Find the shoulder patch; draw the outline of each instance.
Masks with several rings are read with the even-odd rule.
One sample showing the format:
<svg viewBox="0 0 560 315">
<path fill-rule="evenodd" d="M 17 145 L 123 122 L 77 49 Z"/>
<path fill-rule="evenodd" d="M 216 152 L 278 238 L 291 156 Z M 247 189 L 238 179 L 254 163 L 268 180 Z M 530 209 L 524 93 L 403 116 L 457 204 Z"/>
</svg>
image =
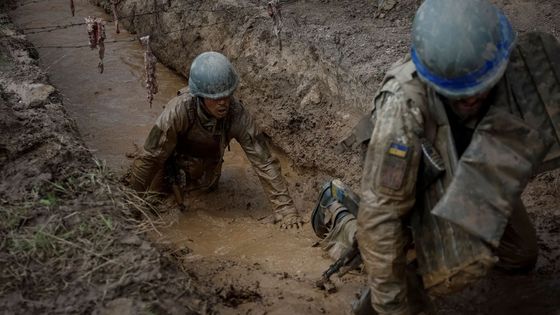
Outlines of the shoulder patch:
<svg viewBox="0 0 560 315">
<path fill-rule="evenodd" d="M 403 181 L 405 177 L 411 155 L 410 148 L 403 144 L 395 142 L 390 143 L 386 152 L 383 157 L 383 160 L 381 166 L 379 182 L 381 186 L 394 190 L 400 190 L 403 185 Z"/>
<path fill-rule="evenodd" d="M 396 143 L 391 143 L 389 147 L 388 154 L 402 158 L 406 158 L 406 156 L 408 155 L 409 147 L 402 144 Z"/>
</svg>

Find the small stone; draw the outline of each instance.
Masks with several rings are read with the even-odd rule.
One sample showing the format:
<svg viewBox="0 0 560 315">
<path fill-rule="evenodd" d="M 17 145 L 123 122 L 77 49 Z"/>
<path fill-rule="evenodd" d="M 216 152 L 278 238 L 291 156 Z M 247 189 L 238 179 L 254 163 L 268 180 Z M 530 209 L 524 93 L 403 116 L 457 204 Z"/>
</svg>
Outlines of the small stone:
<svg viewBox="0 0 560 315">
<path fill-rule="evenodd" d="M 51 85 L 36 83 L 27 84 L 25 83 L 13 83 L 8 85 L 8 89 L 16 93 L 21 98 L 21 102 L 31 107 L 36 107 L 42 105 L 55 90 L 55 88 Z"/>
</svg>

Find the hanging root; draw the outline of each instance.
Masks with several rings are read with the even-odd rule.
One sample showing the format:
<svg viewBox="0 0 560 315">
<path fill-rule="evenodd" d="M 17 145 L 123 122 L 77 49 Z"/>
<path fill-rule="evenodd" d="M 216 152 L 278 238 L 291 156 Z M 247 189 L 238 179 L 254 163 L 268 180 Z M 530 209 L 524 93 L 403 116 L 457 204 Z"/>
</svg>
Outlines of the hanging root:
<svg viewBox="0 0 560 315">
<path fill-rule="evenodd" d="M 279 45 L 279 49 L 282 50 L 282 44 L 280 34 L 282 30 L 283 26 L 283 22 L 280 3 L 279 0 L 272 0 L 267 3 L 268 12 L 269 16 L 273 19 L 274 26 L 273 31 L 278 41 Z"/>
<path fill-rule="evenodd" d="M 156 78 L 156 67 L 157 59 L 153 53 L 150 46 L 150 40 L 149 36 L 145 36 L 140 39 L 142 43 L 146 49 L 144 54 L 145 70 L 146 81 L 145 81 L 147 92 L 147 99 L 151 109 L 154 95 L 158 93 L 158 86 Z"/>
<path fill-rule="evenodd" d="M 114 22 L 116 30 L 117 35 L 118 34 L 120 33 L 119 24 L 119 19 L 117 11 L 117 5 L 119 1 L 115 0 L 111 0 L 112 9 Z"/>
<path fill-rule="evenodd" d="M 74 1 L 72 0 L 70 0 L 70 7 L 72 15 L 73 16 L 75 16 L 75 10 Z"/>
<path fill-rule="evenodd" d="M 88 17 L 85 18 L 87 33 L 88 31 L 89 42 L 90 48 L 93 49 L 98 48 L 99 56 L 99 60 L 98 69 L 101 74 L 104 70 L 103 62 L 105 49 L 104 42 L 106 37 L 104 24 L 101 18 Z"/>
</svg>

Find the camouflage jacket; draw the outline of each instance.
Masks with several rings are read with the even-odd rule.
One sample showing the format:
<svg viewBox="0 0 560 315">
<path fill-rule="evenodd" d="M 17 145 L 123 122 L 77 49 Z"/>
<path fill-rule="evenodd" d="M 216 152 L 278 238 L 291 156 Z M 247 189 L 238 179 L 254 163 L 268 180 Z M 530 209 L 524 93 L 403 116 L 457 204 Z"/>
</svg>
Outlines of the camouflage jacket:
<svg viewBox="0 0 560 315">
<path fill-rule="evenodd" d="M 265 136 L 256 125 L 253 118 L 239 101 L 233 98 L 227 117 L 221 120 L 217 120 L 204 113 L 199 100 L 189 94 L 185 93 L 176 97 L 169 102 L 157 120 L 145 143 L 143 153 L 133 162 L 131 184 L 135 190 L 144 191 L 148 189 L 156 173 L 162 169 L 166 161 L 178 149 L 182 155 L 199 156 L 198 152 L 189 152 L 189 146 L 184 144 L 188 138 L 192 138 L 194 126 L 191 124 L 198 124 L 224 137 L 218 142 L 220 147 L 216 148 L 213 157 L 203 155 L 202 158 L 218 159 L 220 163 L 225 150 L 231 139 L 235 139 L 241 146 L 259 178 L 266 193 L 273 206 L 274 212 L 284 214 L 297 212 L 288 190 L 287 184 L 281 173 L 279 161 L 271 155 Z M 190 142 L 196 142 L 196 134 Z M 196 119 L 188 119 L 193 116 L 192 111 Z"/>
<path fill-rule="evenodd" d="M 450 270 L 449 261 L 438 262 L 439 257 L 446 253 L 444 247 L 453 241 L 448 236 L 476 244 L 477 253 L 466 253 L 474 261 L 461 261 L 462 253 L 453 259 L 460 264 L 478 263 L 484 266 L 492 263 L 491 253 L 485 244 L 497 247 L 509 217 L 531 175 L 537 171 L 546 155 L 545 162 L 554 162 L 550 157 L 555 151 L 550 149 L 553 143 L 550 136 L 559 125 L 558 108 L 555 101 L 560 95 L 548 92 L 540 82 L 549 82 L 548 86 L 556 88 L 560 87 L 554 80 L 554 73 L 558 73 L 558 69 L 546 70 L 546 65 L 557 65 L 540 59 L 548 48 L 547 35 L 535 34 L 527 37 L 514 51 L 504 78 L 496 85 L 488 102 L 488 111 L 476 121 L 459 122 L 451 120 L 440 97 L 416 77 L 414 64 L 404 61 L 396 64 L 390 71 L 374 100 L 372 115 L 373 127 L 364 166 L 357 234 L 359 247 L 370 281 L 373 307 L 381 314 L 409 314 L 405 269 L 406 263 L 406 249 L 411 240 L 410 230 L 404 222 L 414 218 L 412 209 L 421 209 L 427 216 L 422 217 L 420 225 L 425 229 L 419 233 L 413 229 L 419 264 L 443 266 Z M 419 194 L 424 166 L 422 140 L 429 138 L 445 161 L 445 174 L 427 189 Z M 470 133 L 463 146 L 457 146 L 454 131 L 458 123 Z M 424 284 L 436 285 L 454 275 L 433 273 L 424 278 Z M 451 234 L 445 234 L 445 230 L 454 230 Z"/>
</svg>

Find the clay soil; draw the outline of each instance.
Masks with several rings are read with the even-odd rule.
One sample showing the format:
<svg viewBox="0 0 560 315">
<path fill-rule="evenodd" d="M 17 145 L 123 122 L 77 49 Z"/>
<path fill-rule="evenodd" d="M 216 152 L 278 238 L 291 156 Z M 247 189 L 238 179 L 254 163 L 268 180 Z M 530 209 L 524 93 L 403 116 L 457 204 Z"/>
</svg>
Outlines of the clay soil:
<svg viewBox="0 0 560 315">
<path fill-rule="evenodd" d="M 185 81 L 159 65 L 164 88 L 152 109 L 147 109 L 141 87 L 141 47 L 134 43 L 107 51 L 106 72 L 104 81 L 95 76 L 96 58 L 84 63 L 74 48 L 57 52 L 40 48 L 61 39 L 66 45 L 85 41 L 72 28 L 23 36 L 11 23 L 8 15 L 0 16 L 0 309 L 7 314 L 41 313 L 160 314 L 214 313 L 227 314 L 343 314 L 349 312 L 349 303 L 365 282 L 364 274 L 351 274 L 335 281 L 339 291 L 330 295 L 312 286 L 330 261 L 312 244 L 317 241 L 308 223 L 302 231 L 283 232 L 264 222 L 270 210 L 256 178 L 236 144 L 228 154 L 220 187 L 214 195 L 191 195 L 188 213 L 179 214 L 168 200 L 138 198 L 118 181 L 128 163 L 124 153 L 133 151 L 133 144 L 140 145 L 165 103 Z M 357 189 L 362 165 L 362 147 L 338 155 L 334 146 L 369 108 L 372 97 L 386 69 L 408 50 L 410 21 L 420 1 L 385 1 L 385 6 L 378 9 L 376 1 L 282 1 L 284 21 L 281 51 L 262 1 L 178 1 L 126 0 L 117 4 L 125 31 L 117 36 L 108 24 L 109 40 L 150 34 L 157 59 L 179 75 L 187 76 L 191 60 L 204 50 L 219 50 L 231 58 L 243 80 L 237 96 L 243 99 L 273 143 L 299 209 L 307 219 L 322 181 L 338 176 Z M 560 172 L 548 172 L 533 179 L 522 197 L 537 228 L 540 253 L 536 270 L 527 275 L 508 275 L 497 272 L 463 292 L 435 302 L 439 314 L 560 314 Z M 27 34 L 35 32 L 28 27 L 82 22 L 82 15 L 97 15 L 112 19 L 83 1 L 76 1 L 77 17 L 71 18 L 66 0 L 19 1 L 4 9 Z M 557 1 L 497 0 L 520 32 L 539 30 L 550 32 L 560 39 L 560 5 Z M 112 129 L 111 118 L 126 122 L 124 130 Z M 94 4 L 109 10 L 108 1 L 90 0 Z M 127 88 L 116 89 L 118 83 Z"/>
</svg>

